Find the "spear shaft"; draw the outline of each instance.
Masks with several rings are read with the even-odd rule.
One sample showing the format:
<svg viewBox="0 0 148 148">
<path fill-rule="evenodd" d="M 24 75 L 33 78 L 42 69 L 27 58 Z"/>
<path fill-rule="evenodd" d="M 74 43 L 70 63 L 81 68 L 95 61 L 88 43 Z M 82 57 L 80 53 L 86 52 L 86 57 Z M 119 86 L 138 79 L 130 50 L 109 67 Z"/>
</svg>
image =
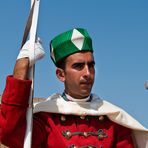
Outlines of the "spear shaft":
<svg viewBox="0 0 148 148">
<path fill-rule="evenodd" d="M 32 138 L 32 128 L 33 122 L 32 124 L 33 120 L 33 103 L 34 87 L 34 79 L 35 65 L 33 66 L 29 69 L 29 79 L 32 80 L 32 84 L 30 92 L 29 101 L 29 106 L 27 110 L 26 117 L 27 121 L 27 125 L 26 130 L 24 142 L 24 148 L 31 148 Z M 30 50 L 34 50 L 36 37 L 37 27 L 38 18 L 39 10 L 40 0 L 31 0 L 31 8 L 32 14 L 30 15 L 33 15 L 29 17 L 28 20 L 31 19 L 30 27 L 25 27 L 30 29 L 29 36 L 30 43 L 29 46 Z M 25 26 L 27 26 L 30 21 L 27 21 L 27 25 Z M 24 40 L 24 37 L 23 38 Z M 27 37 L 26 38 L 27 40 Z"/>
</svg>

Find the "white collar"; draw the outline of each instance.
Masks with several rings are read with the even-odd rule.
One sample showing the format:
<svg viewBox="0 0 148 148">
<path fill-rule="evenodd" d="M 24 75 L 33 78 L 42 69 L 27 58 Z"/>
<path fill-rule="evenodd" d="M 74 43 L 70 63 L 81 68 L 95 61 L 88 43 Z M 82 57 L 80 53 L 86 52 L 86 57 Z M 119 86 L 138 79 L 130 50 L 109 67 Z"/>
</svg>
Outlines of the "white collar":
<svg viewBox="0 0 148 148">
<path fill-rule="evenodd" d="M 87 97 L 82 99 L 78 99 L 74 98 L 69 95 L 65 93 L 66 97 L 69 101 L 76 102 L 86 102 L 90 99 L 90 95 Z"/>
</svg>

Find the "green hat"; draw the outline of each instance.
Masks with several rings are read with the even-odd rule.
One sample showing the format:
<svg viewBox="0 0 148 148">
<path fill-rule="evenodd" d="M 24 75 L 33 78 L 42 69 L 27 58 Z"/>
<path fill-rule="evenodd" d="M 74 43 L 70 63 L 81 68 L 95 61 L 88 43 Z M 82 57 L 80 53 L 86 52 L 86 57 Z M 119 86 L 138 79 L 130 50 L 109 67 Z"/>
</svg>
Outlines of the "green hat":
<svg viewBox="0 0 148 148">
<path fill-rule="evenodd" d="M 56 65 L 58 61 L 59 61 L 68 56 L 78 52 L 85 51 L 89 51 L 93 52 L 92 44 L 92 40 L 87 31 L 87 30 L 80 28 L 74 28 L 74 29 L 67 31 L 57 36 L 51 40 L 50 45 L 50 54 L 51 58 L 55 64 Z"/>
</svg>

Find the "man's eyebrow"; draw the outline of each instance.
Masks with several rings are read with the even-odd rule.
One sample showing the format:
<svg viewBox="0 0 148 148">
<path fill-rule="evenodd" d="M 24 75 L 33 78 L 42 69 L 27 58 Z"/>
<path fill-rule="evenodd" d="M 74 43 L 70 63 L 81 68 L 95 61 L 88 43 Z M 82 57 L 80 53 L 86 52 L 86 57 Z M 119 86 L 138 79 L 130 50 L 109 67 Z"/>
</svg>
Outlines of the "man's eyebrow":
<svg viewBox="0 0 148 148">
<path fill-rule="evenodd" d="M 89 62 L 87 62 L 95 65 L 95 61 L 93 60 L 94 61 Z"/>
<path fill-rule="evenodd" d="M 82 65 L 86 63 L 84 62 L 75 62 L 71 65 L 73 66 Z"/>
<path fill-rule="evenodd" d="M 91 64 L 95 65 L 95 61 L 93 60 L 94 61 L 85 62 L 90 65 Z"/>
<path fill-rule="evenodd" d="M 73 65 L 82 64 L 86 64 L 84 63 L 89 64 L 94 64 L 95 66 L 95 61 L 94 60 L 92 61 L 87 61 L 89 62 L 83 61 L 78 61 L 73 63 Z"/>
</svg>

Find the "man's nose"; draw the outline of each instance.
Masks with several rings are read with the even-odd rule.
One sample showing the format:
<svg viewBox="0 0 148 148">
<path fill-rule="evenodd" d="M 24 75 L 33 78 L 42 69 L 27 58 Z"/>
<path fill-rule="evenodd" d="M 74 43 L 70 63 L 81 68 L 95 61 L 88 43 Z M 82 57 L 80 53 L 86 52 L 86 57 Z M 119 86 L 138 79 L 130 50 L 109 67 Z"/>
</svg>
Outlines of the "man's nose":
<svg viewBox="0 0 148 148">
<path fill-rule="evenodd" d="M 90 70 L 88 66 L 89 65 L 85 65 L 84 70 L 84 74 L 85 76 L 89 76 L 90 74 Z"/>
</svg>

